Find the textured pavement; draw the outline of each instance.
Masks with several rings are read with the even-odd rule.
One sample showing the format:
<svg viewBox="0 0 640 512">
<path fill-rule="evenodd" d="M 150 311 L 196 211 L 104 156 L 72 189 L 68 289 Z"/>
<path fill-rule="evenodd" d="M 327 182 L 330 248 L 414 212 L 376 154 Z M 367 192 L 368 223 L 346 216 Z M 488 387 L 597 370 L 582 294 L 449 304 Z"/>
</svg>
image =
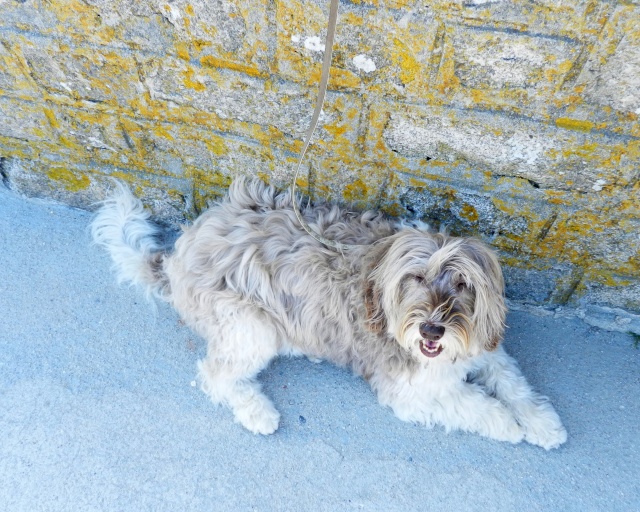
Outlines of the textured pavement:
<svg viewBox="0 0 640 512">
<path fill-rule="evenodd" d="M 87 229 L 90 214 L 47 203 L 23 199 L 0 189 L 0 509 L 6 511 L 305 511 L 433 511 L 437 510 L 546 511 L 640 511 L 640 352 L 630 335 L 601 331 L 574 319 L 543 317 L 523 312 L 511 312 L 505 345 L 536 389 L 550 396 L 569 433 L 567 445 L 550 452 L 525 444 L 513 446 L 458 432 L 448 434 L 401 422 L 378 403 L 367 385 L 345 370 L 300 359 L 280 359 L 260 376 L 266 391 L 282 414 L 281 427 L 272 437 L 254 436 L 235 424 L 229 411 L 215 406 L 194 385 L 197 360 L 204 355 L 204 342 L 182 325 L 171 308 L 161 303 L 155 311 L 134 289 L 116 285 L 107 255 L 91 245 Z"/>
</svg>

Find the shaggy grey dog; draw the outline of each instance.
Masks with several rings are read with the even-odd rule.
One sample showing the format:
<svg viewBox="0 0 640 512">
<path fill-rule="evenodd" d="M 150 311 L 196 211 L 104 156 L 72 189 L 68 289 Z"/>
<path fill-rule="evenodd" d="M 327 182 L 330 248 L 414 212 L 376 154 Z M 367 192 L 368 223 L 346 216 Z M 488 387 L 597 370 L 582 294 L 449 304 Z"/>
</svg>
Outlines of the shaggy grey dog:
<svg viewBox="0 0 640 512">
<path fill-rule="evenodd" d="M 277 429 L 280 416 L 255 379 L 276 355 L 303 355 L 347 366 L 368 381 L 382 404 L 390 406 L 401 420 L 475 432 L 495 439 L 515 443 L 524 439 L 547 449 L 557 447 L 567 439 L 559 418 L 547 399 L 535 393 L 500 344 L 504 328 L 505 310 L 502 273 L 494 252 L 476 239 L 451 237 L 386 219 L 375 213 L 352 214 L 328 206 L 310 207 L 303 212 L 306 221 L 322 236 L 347 244 L 362 244 L 341 253 L 326 248 L 305 232 L 293 213 L 290 193 L 280 193 L 258 181 L 238 180 L 231 185 L 228 197 L 201 215 L 178 239 L 172 252 L 163 250 L 157 240 L 160 233 L 136 198 L 123 185 L 103 204 L 92 225 L 93 239 L 110 252 L 120 279 L 140 285 L 148 293 L 170 302 L 188 325 L 208 342 L 207 357 L 198 364 L 201 386 L 214 402 L 230 406 L 237 421 L 254 433 L 271 434 Z"/>
</svg>

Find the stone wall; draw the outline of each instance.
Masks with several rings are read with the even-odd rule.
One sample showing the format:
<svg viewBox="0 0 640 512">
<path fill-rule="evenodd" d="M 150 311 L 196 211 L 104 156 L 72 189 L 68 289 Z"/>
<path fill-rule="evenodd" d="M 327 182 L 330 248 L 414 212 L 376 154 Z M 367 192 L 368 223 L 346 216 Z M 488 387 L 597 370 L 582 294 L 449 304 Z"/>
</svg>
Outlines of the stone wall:
<svg viewBox="0 0 640 512">
<path fill-rule="evenodd" d="M 330 89 L 319 131 L 306 162 L 309 179 L 300 184 L 314 197 L 337 201 L 355 208 L 376 207 L 395 215 L 424 218 L 459 234 L 477 234 L 500 250 L 512 300 L 537 304 L 602 304 L 640 312 L 640 2 L 585 0 L 355 0 L 341 3 Z M 328 0 L 0 0 L 0 171 L 4 184 L 24 194 L 49 197 L 84 208 L 103 197 L 110 175 L 129 181 L 158 215 L 173 223 L 191 218 L 223 192 L 234 175 L 251 173 L 280 186 L 287 185 L 313 110 L 328 16 Z"/>
</svg>

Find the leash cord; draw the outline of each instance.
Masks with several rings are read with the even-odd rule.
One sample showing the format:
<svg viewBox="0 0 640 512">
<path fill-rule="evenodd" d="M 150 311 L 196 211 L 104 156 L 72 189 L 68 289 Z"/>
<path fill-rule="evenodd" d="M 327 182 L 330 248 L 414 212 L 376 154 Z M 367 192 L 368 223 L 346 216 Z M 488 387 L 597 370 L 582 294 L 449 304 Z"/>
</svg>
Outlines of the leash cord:
<svg viewBox="0 0 640 512">
<path fill-rule="evenodd" d="M 293 208 L 297 219 L 308 234 L 322 244 L 339 252 L 352 248 L 362 246 L 359 244 L 344 244 L 324 237 L 313 230 L 303 218 L 296 196 L 297 179 L 301 170 L 303 160 L 306 153 L 312 137 L 316 129 L 325 99 L 329 77 L 333 50 L 333 44 L 336 28 L 339 0 L 331 0 L 327 33 L 325 44 L 325 51 L 316 105 L 298 162 L 291 187 L 291 193 Z"/>
</svg>

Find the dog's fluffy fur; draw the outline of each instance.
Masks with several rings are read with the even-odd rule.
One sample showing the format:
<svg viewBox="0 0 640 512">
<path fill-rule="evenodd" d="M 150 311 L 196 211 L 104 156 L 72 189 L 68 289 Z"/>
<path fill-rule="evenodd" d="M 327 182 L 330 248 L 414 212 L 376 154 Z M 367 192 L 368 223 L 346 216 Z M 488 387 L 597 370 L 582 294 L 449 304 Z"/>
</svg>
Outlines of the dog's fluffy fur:
<svg viewBox="0 0 640 512">
<path fill-rule="evenodd" d="M 355 214 L 324 206 L 306 208 L 304 217 L 321 235 L 349 244 L 365 244 L 341 253 L 325 248 L 304 231 L 293 213 L 290 193 L 280 193 L 258 181 L 238 180 L 231 185 L 228 197 L 201 215 L 178 239 L 173 250 L 164 250 L 158 241 L 159 232 L 140 202 L 121 184 L 113 196 L 104 202 L 92 225 L 92 238 L 110 252 L 120 279 L 139 285 L 148 293 L 170 302 L 188 325 L 208 342 L 207 357 L 198 364 L 201 386 L 214 402 L 229 405 L 237 421 L 254 433 L 271 434 L 278 428 L 280 416 L 255 379 L 276 355 L 302 355 L 347 366 L 368 381 L 382 404 L 390 406 L 401 420 L 474 432 L 494 439 L 516 443 L 523 439 L 550 450 L 566 441 L 566 432 L 548 399 L 535 393 L 500 344 L 504 327 L 503 277 L 495 254 L 475 239 L 450 237 L 418 226 L 395 223 L 371 212 Z"/>
</svg>

